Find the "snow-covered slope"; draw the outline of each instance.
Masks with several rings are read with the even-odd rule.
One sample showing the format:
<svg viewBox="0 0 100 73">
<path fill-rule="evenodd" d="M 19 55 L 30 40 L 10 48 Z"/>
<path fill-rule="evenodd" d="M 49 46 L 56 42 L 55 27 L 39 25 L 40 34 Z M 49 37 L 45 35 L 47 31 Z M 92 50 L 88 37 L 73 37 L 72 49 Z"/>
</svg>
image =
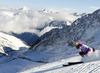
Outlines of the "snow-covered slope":
<svg viewBox="0 0 100 73">
<path fill-rule="evenodd" d="M 67 22 L 63 21 L 61 21 L 56 19 L 55 21 L 50 21 L 52 22 L 48 23 L 48 26 L 53 26 L 49 24 L 51 23 L 54 26 L 58 26 L 58 27 L 63 25 L 64 27 L 64 28 L 57 29 L 57 28 L 50 31 L 45 34 L 40 38 L 35 46 L 33 46 L 33 49 L 28 51 L 23 54 L 21 54 L 22 52 L 22 50 L 20 50 L 22 48 L 24 51 L 27 50 L 27 46 L 21 42 L 19 42 L 19 39 L 17 40 L 16 41 L 21 44 L 17 44 L 15 43 L 13 44 L 11 44 L 9 38 L 13 42 L 14 42 L 15 38 L 12 40 L 13 37 L 12 36 L 8 38 L 8 35 L 3 35 L 4 33 L 0 34 L 4 36 L 3 38 L 1 37 L 2 40 L 0 41 L 4 41 L 6 42 L 4 38 L 6 37 L 7 40 L 9 40 L 9 43 L 6 43 L 7 46 L 9 44 L 14 45 L 17 47 L 21 47 L 18 51 L 14 51 L 6 52 L 10 55 L 15 55 L 11 57 L 10 57 L 3 55 L 1 55 L 0 59 L 0 63 L 3 63 L 1 64 L 0 65 L 0 72 L 3 73 L 17 73 L 15 72 L 22 73 L 32 73 L 30 72 L 37 73 L 99 73 L 100 71 L 100 48 L 99 44 L 100 44 L 99 38 L 100 34 L 98 33 L 100 33 L 99 29 L 100 25 L 100 10 L 98 10 L 91 14 L 88 14 L 77 20 L 70 26 L 65 26 L 62 24 Z M 71 42 L 77 42 L 75 41 L 80 41 L 83 43 L 96 48 L 96 51 L 92 53 L 91 53 L 83 58 L 80 57 L 78 53 L 80 51 L 75 49 L 77 48 L 71 47 Z M 66 63 L 69 62 L 82 61 L 80 60 L 84 60 L 84 63 L 82 64 L 65 67 L 61 67 L 61 65 Z M 58 10 L 56 13 L 56 11 L 52 12 L 48 11 L 44 12 L 38 11 L 40 14 L 41 12 L 40 17 L 42 13 L 48 15 L 53 13 L 54 14 L 58 14 Z M 22 12 L 27 11 L 25 10 L 32 12 L 29 10 L 26 9 L 28 8 L 21 8 Z M 15 57 L 17 53 L 18 56 L 20 52 L 21 56 Z M 40 28 L 36 28 L 39 30 L 41 30 L 43 29 Z M 44 28 L 45 28 L 43 24 L 43 27 L 41 26 L 43 28 Z M 56 24 L 60 24 L 59 26 Z M 20 14 L 23 16 L 25 15 Z M 77 14 L 73 14 L 76 15 L 77 17 Z M 58 16 L 54 16 L 57 17 L 58 19 Z M 43 23 L 39 22 L 40 23 L 42 24 Z M 13 50 L 15 48 L 14 46 Z M 16 16 L 18 15 L 17 13 Z M 43 30 L 43 31 L 45 31 L 44 29 Z M 26 14 L 26 12 L 24 13 Z M 24 16 L 26 17 L 28 16 Z M 47 26 L 46 24 L 45 26 Z M 48 60 L 48 64 L 47 62 Z"/>
<path fill-rule="evenodd" d="M 0 33 L 0 45 L 4 47 L 4 46 L 12 48 L 14 50 L 19 50 L 21 46 L 22 47 L 29 47 L 27 46 L 26 46 L 24 42 L 17 38 L 11 35 L 1 32 Z"/>
<path fill-rule="evenodd" d="M 99 35 L 100 31 L 99 32 L 100 28 L 100 10 L 98 10 L 94 12 L 94 13 L 86 15 L 81 18 L 77 20 L 70 26 L 68 26 L 62 29 L 56 29 L 52 30 L 44 35 L 40 38 L 40 42 L 32 48 L 36 50 L 25 53 L 23 57 L 33 60 L 40 60 L 38 59 L 45 61 L 49 61 L 49 63 L 47 64 L 34 66 L 31 66 L 31 69 L 29 64 L 28 69 L 25 68 L 21 71 L 19 72 L 26 73 L 32 73 L 30 72 L 37 73 L 99 73 L 100 71 L 100 44 L 99 38 L 100 34 Z M 80 57 L 78 53 L 79 50 L 74 49 L 76 48 L 71 47 L 71 42 L 77 42 L 75 41 L 80 41 L 92 47 L 95 47 L 96 49 L 96 51 L 92 53 L 91 53 L 83 58 Z M 66 63 L 69 62 L 81 61 L 82 59 L 84 62 L 83 64 L 75 65 L 66 67 L 62 67 L 61 65 Z M 34 58 L 29 56 L 31 55 L 31 54 L 35 56 Z M 37 55 L 34 54 L 36 53 Z"/>
<path fill-rule="evenodd" d="M 64 67 L 62 67 L 63 64 L 67 64 L 69 62 L 77 62 L 81 60 L 81 57 L 77 56 L 76 57 L 72 57 L 70 58 L 64 59 L 51 63 L 50 63 L 43 65 L 31 68 L 32 69 L 25 69 L 27 70 L 23 69 L 26 71 L 21 71 L 21 73 L 32 73 L 30 72 L 37 73 L 99 73 L 100 71 L 100 60 L 99 62 L 100 59 L 95 61 L 89 62 L 85 62 L 81 64 L 75 65 Z"/>
<path fill-rule="evenodd" d="M 25 52 L 29 49 L 29 45 L 28 47 L 24 42 L 17 38 L 11 35 L 1 32 L 0 33 L 0 64 L 3 63 L 7 62 L 13 59 L 13 57 L 16 57 L 21 54 Z M 5 51 L 8 55 L 4 55 Z"/>
<path fill-rule="evenodd" d="M 44 59 L 43 58 L 40 60 L 46 60 L 52 63 L 50 63 L 35 67 L 30 67 L 32 68 L 22 70 L 21 73 L 27 73 L 31 72 L 36 73 L 99 73 L 100 71 L 100 44 L 99 46 L 100 41 L 99 39 L 100 33 L 99 35 L 100 31 L 99 32 L 100 28 L 100 16 L 99 18 L 100 14 L 100 10 L 96 10 L 98 11 L 93 12 L 95 13 L 89 14 L 75 21 L 72 25 L 72 26 L 61 29 L 55 29 L 49 32 L 42 36 L 40 40 L 42 41 L 40 42 L 35 46 L 34 46 L 33 50 L 34 49 L 38 50 L 38 52 L 44 51 L 45 54 L 46 52 L 46 57 L 44 56 Z M 77 52 L 76 49 L 72 47 L 71 46 L 71 42 L 74 41 L 79 41 L 83 42 L 83 43 L 96 48 L 96 51 L 93 53 L 88 54 L 90 55 L 83 57 L 85 58 L 81 58 L 78 54 L 78 50 Z M 82 64 L 69 66 L 67 67 L 62 67 L 61 65 L 66 63 L 69 62 L 81 61 L 82 60 L 85 62 Z M 23 56 L 29 58 L 28 56 L 30 55 L 26 54 L 26 56 Z M 51 53 L 52 55 L 52 57 L 48 55 L 50 55 Z M 47 59 L 45 58 L 47 57 L 48 56 L 49 57 Z M 30 59 L 33 59 L 31 56 Z M 37 57 L 41 58 L 40 56 Z"/>
</svg>

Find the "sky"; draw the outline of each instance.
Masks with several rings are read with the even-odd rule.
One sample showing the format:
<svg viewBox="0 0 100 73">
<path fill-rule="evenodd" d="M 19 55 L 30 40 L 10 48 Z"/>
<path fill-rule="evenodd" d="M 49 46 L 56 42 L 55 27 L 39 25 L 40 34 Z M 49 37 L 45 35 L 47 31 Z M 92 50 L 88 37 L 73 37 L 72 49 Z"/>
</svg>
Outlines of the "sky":
<svg viewBox="0 0 100 73">
<path fill-rule="evenodd" d="M 0 0 L 0 4 L 3 5 L 7 5 L 22 6 L 26 6 L 36 8 L 66 8 L 78 10 L 82 11 L 91 12 L 92 12 L 100 8 L 100 0 Z"/>
</svg>

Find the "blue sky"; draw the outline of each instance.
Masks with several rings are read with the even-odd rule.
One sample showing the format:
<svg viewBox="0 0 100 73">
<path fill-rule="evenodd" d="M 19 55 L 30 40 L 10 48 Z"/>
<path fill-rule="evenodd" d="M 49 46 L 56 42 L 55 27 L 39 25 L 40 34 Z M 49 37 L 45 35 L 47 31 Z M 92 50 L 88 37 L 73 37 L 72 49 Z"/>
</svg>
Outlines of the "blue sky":
<svg viewBox="0 0 100 73">
<path fill-rule="evenodd" d="M 68 8 L 78 10 L 90 12 L 96 11 L 95 10 L 100 8 L 100 0 L 0 0 L 0 4 L 4 5 L 2 4 L 7 5 L 13 5 L 22 6 L 26 6 L 36 8 Z"/>
</svg>

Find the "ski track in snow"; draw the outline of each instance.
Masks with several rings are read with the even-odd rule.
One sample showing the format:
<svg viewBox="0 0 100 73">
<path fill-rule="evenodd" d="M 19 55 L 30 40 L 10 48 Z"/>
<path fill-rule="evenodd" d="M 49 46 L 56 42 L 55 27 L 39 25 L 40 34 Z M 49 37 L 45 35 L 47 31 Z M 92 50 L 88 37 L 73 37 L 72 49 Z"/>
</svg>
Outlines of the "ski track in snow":
<svg viewBox="0 0 100 73">
<path fill-rule="evenodd" d="M 76 65 L 75 65 L 64 67 L 59 68 L 51 71 L 46 71 L 42 73 L 100 73 L 100 65 L 98 65 L 98 63 L 100 64 L 100 62 L 98 62 L 95 64 L 95 62 L 91 63 L 87 63 Z M 40 73 L 42 72 L 38 72 L 36 73 Z"/>
<path fill-rule="evenodd" d="M 82 63 L 83 64 L 78 64 L 70 66 L 62 67 L 61 65 L 66 63 L 69 62 L 73 61 L 74 63 L 75 60 L 79 61 L 80 60 L 80 56 L 76 56 L 78 57 L 72 57 L 67 59 L 63 59 L 63 60 L 51 63 L 41 65 L 41 66 L 34 67 L 29 70 L 27 70 L 20 73 L 99 73 L 100 71 L 100 61 L 98 60 L 99 61 L 94 61 L 88 62 L 90 61 L 86 62 Z"/>
<path fill-rule="evenodd" d="M 21 60 L 23 61 L 28 61 L 26 62 L 22 65 L 24 65 L 26 63 L 27 64 L 27 62 L 29 63 L 27 67 L 27 65 L 26 66 L 24 66 L 20 67 L 20 68 L 18 68 L 19 69 L 19 73 L 100 73 L 100 61 L 98 60 L 97 60 L 93 61 L 95 60 L 91 61 L 91 60 L 87 62 L 87 61 L 83 63 L 70 66 L 62 67 L 62 64 L 65 64 L 69 62 L 77 62 L 82 60 L 83 59 L 79 56 L 74 56 L 76 57 L 71 57 L 64 59 L 58 60 L 60 61 L 51 62 L 46 64 L 42 63 L 41 64 L 37 62 L 33 62 L 25 59 L 26 60 L 22 59 Z M 19 59 L 15 59 L 15 60 L 8 62 L 8 64 L 13 62 L 16 64 L 14 65 L 18 65 L 15 63 L 19 63 L 16 61 Z M 26 55 L 27 56 L 29 53 L 26 54 Z M 39 64 L 37 66 L 35 64 Z M 7 64 L 6 62 L 4 65 Z M 33 54 L 32 51 L 31 54 Z M 32 59 L 32 58 L 33 57 L 29 58 Z M 86 59 L 88 58 L 86 57 L 85 57 Z M 17 67 L 15 67 L 16 69 L 17 69 Z M 13 68 L 12 68 L 13 70 L 15 69 Z M 16 71 L 12 71 L 15 72 L 16 73 Z M 32 63 L 34 64 L 30 64 L 31 63 Z M 24 67 L 23 69 L 22 67 L 23 67 Z M 11 70 L 10 72 L 12 72 Z"/>
</svg>

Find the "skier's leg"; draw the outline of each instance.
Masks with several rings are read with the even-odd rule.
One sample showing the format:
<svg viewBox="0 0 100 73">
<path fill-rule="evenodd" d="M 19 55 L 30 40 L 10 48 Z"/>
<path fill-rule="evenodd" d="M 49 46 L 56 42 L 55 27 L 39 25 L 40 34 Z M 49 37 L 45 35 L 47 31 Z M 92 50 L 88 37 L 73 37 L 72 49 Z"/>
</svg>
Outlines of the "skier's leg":
<svg viewBox="0 0 100 73">
<path fill-rule="evenodd" d="M 83 58 L 85 54 L 86 55 L 87 54 L 83 52 L 79 52 L 79 56 L 80 54 Z"/>
</svg>

